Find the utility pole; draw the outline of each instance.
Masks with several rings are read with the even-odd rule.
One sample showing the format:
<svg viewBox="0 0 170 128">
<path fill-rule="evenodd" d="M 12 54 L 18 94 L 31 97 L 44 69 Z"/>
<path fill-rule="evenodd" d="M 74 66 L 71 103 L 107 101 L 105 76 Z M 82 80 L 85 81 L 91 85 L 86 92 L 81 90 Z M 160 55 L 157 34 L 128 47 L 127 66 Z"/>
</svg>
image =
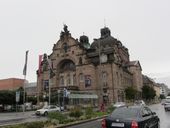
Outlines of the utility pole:
<svg viewBox="0 0 170 128">
<path fill-rule="evenodd" d="M 23 100 L 23 112 L 25 112 L 25 89 L 26 79 L 26 75 L 24 75 L 24 87 Z"/>
<path fill-rule="evenodd" d="M 60 90 L 58 90 L 58 104 L 60 108 Z"/>
<path fill-rule="evenodd" d="M 53 71 L 52 63 L 50 59 L 47 60 L 49 67 L 49 106 L 51 103 L 51 90 L 52 80 L 51 80 L 55 75 L 55 73 Z"/>
<path fill-rule="evenodd" d="M 23 97 L 23 112 L 25 112 L 25 88 L 26 80 L 27 66 L 28 55 L 28 51 L 27 49 L 25 56 L 25 63 L 23 71 L 24 79 L 24 85 L 23 86 L 24 90 L 23 94 L 24 92 Z"/>
<path fill-rule="evenodd" d="M 51 78 L 49 76 L 49 106 L 51 103 Z"/>
<path fill-rule="evenodd" d="M 100 86 L 100 90 L 101 100 L 101 107 L 103 103 L 103 97 L 102 84 L 103 84 L 102 79 L 102 72 L 101 67 L 102 69 L 101 64 L 101 43 L 99 38 L 98 43 L 98 47 L 99 61 L 99 79 L 102 81 L 99 82 Z"/>
</svg>

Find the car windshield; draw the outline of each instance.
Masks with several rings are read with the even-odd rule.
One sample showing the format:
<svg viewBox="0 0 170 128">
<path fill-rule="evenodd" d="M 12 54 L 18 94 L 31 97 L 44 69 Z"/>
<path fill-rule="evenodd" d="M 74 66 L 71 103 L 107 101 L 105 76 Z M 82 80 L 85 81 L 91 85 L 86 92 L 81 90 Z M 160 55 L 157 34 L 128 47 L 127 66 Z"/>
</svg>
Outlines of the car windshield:
<svg viewBox="0 0 170 128">
<path fill-rule="evenodd" d="M 116 109 L 112 112 L 111 117 L 122 118 L 133 118 L 138 116 L 139 110 L 140 109 L 134 108 L 120 108 Z"/>
<path fill-rule="evenodd" d="M 48 106 L 44 106 L 43 109 L 48 109 L 50 107 Z"/>
<path fill-rule="evenodd" d="M 143 102 L 141 101 L 135 101 L 136 104 L 141 104 Z"/>
</svg>

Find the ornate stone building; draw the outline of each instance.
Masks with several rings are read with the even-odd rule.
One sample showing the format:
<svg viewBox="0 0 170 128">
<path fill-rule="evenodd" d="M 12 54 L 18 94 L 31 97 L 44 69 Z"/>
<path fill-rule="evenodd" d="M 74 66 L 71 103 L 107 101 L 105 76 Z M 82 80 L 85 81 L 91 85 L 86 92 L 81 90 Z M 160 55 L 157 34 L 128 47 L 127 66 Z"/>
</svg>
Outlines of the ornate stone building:
<svg viewBox="0 0 170 128">
<path fill-rule="evenodd" d="M 90 44 L 87 36 L 83 35 L 78 39 L 73 38 L 68 30 L 66 25 L 64 25 L 64 31 L 61 32 L 60 38 L 54 46 L 53 45 L 52 53 L 49 55 L 44 54 L 43 60 L 41 63 L 40 69 L 37 73 L 37 80 L 38 85 L 39 95 L 43 95 L 46 88 L 50 83 L 51 91 L 54 92 L 66 88 L 69 92 L 67 97 L 70 100 L 81 99 L 77 102 L 88 99 L 93 99 L 95 103 L 103 103 L 108 104 L 112 103 L 116 101 L 125 101 L 125 95 L 124 91 L 127 86 L 133 86 L 140 91 L 143 83 L 142 80 L 141 67 L 139 61 L 130 61 L 128 49 L 118 40 L 111 36 L 111 32 L 109 28 L 105 27 L 100 30 L 101 36 L 100 38 L 96 39 Z M 48 91 L 45 92 L 48 94 Z"/>
</svg>

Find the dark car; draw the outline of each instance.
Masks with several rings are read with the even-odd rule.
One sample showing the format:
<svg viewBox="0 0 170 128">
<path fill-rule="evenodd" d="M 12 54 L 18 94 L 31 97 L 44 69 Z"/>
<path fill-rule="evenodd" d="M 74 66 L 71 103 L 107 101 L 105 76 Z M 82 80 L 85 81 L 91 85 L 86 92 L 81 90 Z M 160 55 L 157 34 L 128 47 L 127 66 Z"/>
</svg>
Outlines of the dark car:
<svg viewBox="0 0 170 128">
<path fill-rule="evenodd" d="M 159 118 L 156 114 L 156 113 L 151 111 L 150 108 L 149 108 L 145 106 L 132 106 L 128 107 L 118 108 L 113 111 L 111 115 L 102 120 L 102 128 L 160 128 L 160 122 Z"/>
</svg>

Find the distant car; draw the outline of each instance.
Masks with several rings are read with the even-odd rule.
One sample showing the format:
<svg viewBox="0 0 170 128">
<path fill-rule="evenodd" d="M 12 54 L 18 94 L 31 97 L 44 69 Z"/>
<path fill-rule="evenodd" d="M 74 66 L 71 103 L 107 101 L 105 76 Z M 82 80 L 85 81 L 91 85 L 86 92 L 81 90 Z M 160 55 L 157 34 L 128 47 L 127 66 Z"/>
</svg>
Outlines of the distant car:
<svg viewBox="0 0 170 128">
<path fill-rule="evenodd" d="M 61 108 L 57 106 L 53 105 L 48 105 L 50 106 L 46 106 L 41 109 L 35 111 L 37 112 L 34 114 L 38 115 L 42 115 L 47 116 L 49 112 L 54 112 L 61 111 Z"/>
<path fill-rule="evenodd" d="M 126 103 L 124 102 L 115 102 L 117 103 L 113 104 L 113 107 L 117 108 L 122 107 L 126 107 Z"/>
<path fill-rule="evenodd" d="M 113 111 L 111 115 L 110 115 L 104 119 L 103 119 L 101 123 L 102 127 L 103 128 L 160 128 L 160 120 L 156 113 L 151 111 L 148 107 L 144 106 L 130 106 L 128 107 L 124 107 L 118 108 Z"/>
<path fill-rule="evenodd" d="M 146 105 L 144 101 L 142 100 L 136 100 L 134 103 L 134 105 L 145 106 Z"/>
<path fill-rule="evenodd" d="M 170 110 L 170 97 L 166 97 L 164 105 L 165 112 L 166 111 Z"/>
<path fill-rule="evenodd" d="M 164 105 L 166 101 L 167 100 L 163 99 L 161 101 L 161 105 Z"/>
</svg>

